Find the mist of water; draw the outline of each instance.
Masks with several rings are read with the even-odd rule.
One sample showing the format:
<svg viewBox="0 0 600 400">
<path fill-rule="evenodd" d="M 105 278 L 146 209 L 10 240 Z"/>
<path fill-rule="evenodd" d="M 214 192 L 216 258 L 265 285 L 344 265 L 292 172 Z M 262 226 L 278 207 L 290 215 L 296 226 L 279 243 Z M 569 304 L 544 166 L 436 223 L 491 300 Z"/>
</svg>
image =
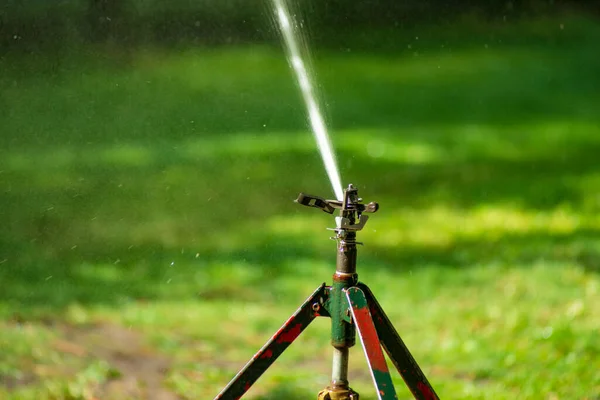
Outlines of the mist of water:
<svg viewBox="0 0 600 400">
<path fill-rule="evenodd" d="M 343 193 L 339 170 L 337 164 L 327 130 L 313 86 L 311 76 L 308 71 L 299 44 L 299 37 L 298 26 L 293 20 L 288 8 L 286 4 L 286 0 L 273 0 L 278 22 L 285 44 L 289 63 L 294 72 L 300 88 L 308 113 L 308 118 L 316 141 L 335 195 L 338 200 L 342 200 Z"/>
</svg>

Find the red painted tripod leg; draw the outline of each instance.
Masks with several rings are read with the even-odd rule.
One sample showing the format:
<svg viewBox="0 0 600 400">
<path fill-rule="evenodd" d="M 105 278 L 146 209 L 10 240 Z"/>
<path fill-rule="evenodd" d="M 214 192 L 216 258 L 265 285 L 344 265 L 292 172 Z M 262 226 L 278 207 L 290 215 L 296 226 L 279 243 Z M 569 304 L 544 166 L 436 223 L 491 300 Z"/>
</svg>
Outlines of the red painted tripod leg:
<svg viewBox="0 0 600 400">
<path fill-rule="evenodd" d="M 430 384 L 424 374 L 397 332 L 370 290 L 366 285 L 359 283 L 357 286 L 364 291 L 375 326 L 383 347 L 415 398 L 419 400 L 438 400 L 439 398 Z"/>
<path fill-rule="evenodd" d="M 378 336 L 369 309 L 366 297 L 362 290 L 356 287 L 351 287 L 346 292 L 347 297 L 353 319 L 355 325 L 364 350 L 374 383 L 377 391 L 378 400 L 388 400 L 397 399 L 397 397 Z"/>
<path fill-rule="evenodd" d="M 326 301 L 328 294 L 327 288 L 323 284 L 310 296 L 273 336 L 253 357 L 238 373 L 226 387 L 219 393 L 215 399 L 232 400 L 241 398 L 257 380 L 273 363 L 313 320 L 319 315 L 318 310 L 313 309 L 313 304 L 317 303 L 321 305 Z"/>
</svg>

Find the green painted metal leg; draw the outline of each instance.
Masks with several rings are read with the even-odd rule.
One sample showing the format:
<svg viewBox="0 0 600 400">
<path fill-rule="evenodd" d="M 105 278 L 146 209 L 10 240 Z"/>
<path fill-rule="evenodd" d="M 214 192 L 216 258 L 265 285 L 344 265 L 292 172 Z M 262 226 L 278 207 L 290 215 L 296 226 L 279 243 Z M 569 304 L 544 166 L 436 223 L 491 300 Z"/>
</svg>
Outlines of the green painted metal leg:
<svg viewBox="0 0 600 400">
<path fill-rule="evenodd" d="M 301 333 L 317 316 L 320 316 L 321 305 L 326 302 L 328 295 L 328 289 L 323 283 L 298 309 L 263 347 L 254 356 L 232 380 L 217 396 L 214 400 L 232 400 L 241 398 L 243 394 L 247 392 L 254 383 Z"/>
<path fill-rule="evenodd" d="M 357 287 L 351 287 L 346 292 L 347 297 L 353 319 L 367 359 L 373 380 L 377 391 L 378 400 L 388 400 L 397 399 L 397 397 L 378 336 L 377 332 L 370 313 L 366 297 L 362 290 Z"/>
<path fill-rule="evenodd" d="M 424 374 L 381 307 L 368 287 L 361 282 L 356 285 L 365 293 L 377 332 L 382 344 L 390 359 L 395 366 L 413 395 L 418 400 L 438 400 L 439 398 Z"/>
</svg>

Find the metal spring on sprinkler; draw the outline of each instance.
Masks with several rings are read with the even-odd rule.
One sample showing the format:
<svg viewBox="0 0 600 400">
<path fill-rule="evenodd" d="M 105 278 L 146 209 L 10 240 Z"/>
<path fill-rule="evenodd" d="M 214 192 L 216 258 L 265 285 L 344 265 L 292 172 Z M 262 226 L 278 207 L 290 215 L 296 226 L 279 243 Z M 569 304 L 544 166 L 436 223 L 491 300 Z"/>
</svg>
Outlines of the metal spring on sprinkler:
<svg viewBox="0 0 600 400">
<path fill-rule="evenodd" d="M 354 234 L 349 236 L 347 230 L 338 228 L 328 228 L 336 232 L 335 236 L 330 237 L 330 240 L 333 240 L 337 242 L 339 247 L 342 248 L 346 247 L 348 245 L 362 245 L 365 243 L 356 241 L 356 235 Z"/>
</svg>

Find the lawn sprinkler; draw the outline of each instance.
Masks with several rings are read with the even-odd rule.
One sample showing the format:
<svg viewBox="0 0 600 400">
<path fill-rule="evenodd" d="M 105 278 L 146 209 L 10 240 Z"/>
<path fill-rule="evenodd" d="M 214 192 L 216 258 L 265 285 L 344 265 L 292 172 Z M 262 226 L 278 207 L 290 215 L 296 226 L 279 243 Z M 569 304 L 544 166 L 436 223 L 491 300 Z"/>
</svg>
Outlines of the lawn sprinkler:
<svg viewBox="0 0 600 400">
<path fill-rule="evenodd" d="M 439 398 L 367 285 L 359 282 L 356 270 L 357 248 L 356 233 L 364 227 L 369 217 L 363 213 L 374 213 L 379 209 L 378 204 L 374 202 L 365 205 L 359 197 L 357 188 L 350 185 L 344 191 L 343 200 L 330 200 L 300 193 L 296 202 L 302 205 L 318 208 L 331 215 L 338 209 L 340 215 L 335 217 L 336 225 L 333 238 L 337 243 L 336 269 L 331 287 L 321 284 L 315 291 L 237 374 L 215 399 L 231 400 L 241 398 L 257 380 L 316 317 L 329 317 L 331 321 L 331 343 L 333 347 L 332 383 L 318 394 L 318 400 L 359 400 L 359 395 L 350 388 L 348 378 L 349 348 L 354 345 L 357 332 L 362 344 L 376 391 L 378 400 L 398 399 L 396 394 L 382 348 L 384 349 L 415 398 L 421 400 L 434 400 Z"/>
</svg>

